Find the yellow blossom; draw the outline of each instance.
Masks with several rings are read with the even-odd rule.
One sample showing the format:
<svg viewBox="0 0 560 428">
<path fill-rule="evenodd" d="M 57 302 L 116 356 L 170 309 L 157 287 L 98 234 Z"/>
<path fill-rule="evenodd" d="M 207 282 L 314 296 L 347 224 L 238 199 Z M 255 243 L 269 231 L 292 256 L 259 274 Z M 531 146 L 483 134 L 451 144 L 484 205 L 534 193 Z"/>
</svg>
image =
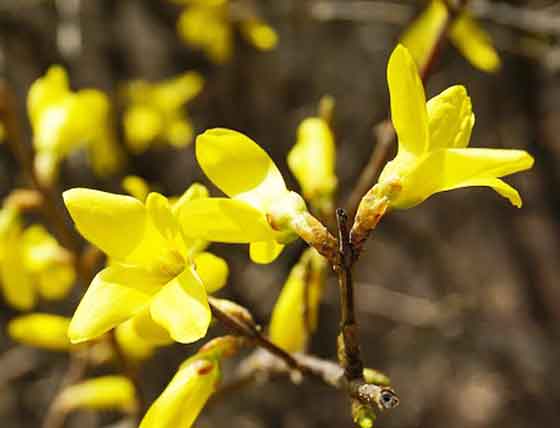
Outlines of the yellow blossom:
<svg viewBox="0 0 560 428">
<path fill-rule="evenodd" d="M 277 345 L 287 351 L 293 353 L 304 351 L 310 334 L 316 330 L 318 321 L 319 306 L 326 276 L 327 262 L 313 249 L 308 249 L 302 256 L 300 260 L 292 269 L 273 310 L 270 326 L 270 340 Z"/>
<path fill-rule="evenodd" d="M 107 96 L 98 90 L 86 89 L 75 92 L 70 90 L 66 71 L 61 66 L 52 66 L 43 77 L 33 82 L 28 95 L 28 110 L 33 130 L 33 141 L 36 151 L 35 163 L 38 174 L 43 181 L 49 182 L 55 179 L 61 161 L 76 150 L 87 145 L 89 149 L 95 171 L 100 174 L 111 174 L 120 164 L 122 156 L 114 140 L 109 122 L 110 104 Z"/>
<path fill-rule="evenodd" d="M 288 155 L 288 166 L 297 179 L 301 187 L 303 195 L 312 205 L 322 212 L 332 212 L 333 206 L 333 195 L 337 185 L 337 179 L 335 173 L 335 149 L 334 138 L 329 125 L 324 118 L 312 117 L 304 120 L 299 126 L 297 133 L 297 142 Z"/>
<path fill-rule="evenodd" d="M 135 322 L 141 322 L 143 326 L 136 330 L 156 341 L 168 342 L 170 336 L 173 340 L 184 343 L 196 341 L 205 335 L 211 319 L 211 315 L 206 294 L 225 285 L 228 269 L 224 261 L 218 257 L 201 252 L 205 245 L 198 239 L 187 238 L 184 226 L 180 223 L 177 213 L 191 198 L 202 196 L 197 185 L 190 189 L 172 206 L 164 196 L 151 192 L 144 203 L 132 197 L 87 189 L 72 189 L 64 193 L 64 201 L 77 228 L 82 235 L 110 257 L 112 263 L 96 275 L 74 314 L 69 329 L 69 337 L 73 343 L 90 340 L 99 336 L 127 320 L 139 317 Z"/>
<path fill-rule="evenodd" d="M 43 226 L 35 225 L 23 229 L 19 215 L 16 210 L 11 207 L 5 207 L 0 210 L 0 275 L 2 290 L 6 301 L 15 308 L 21 310 L 30 310 L 36 303 L 38 296 L 48 300 L 57 300 L 66 296 L 75 279 L 75 272 L 70 255 L 46 230 Z"/>
<path fill-rule="evenodd" d="M 489 36 L 485 31 L 474 19 L 468 11 L 463 11 L 453 22 L 449 31 L 449 36 L 452 42 L 471 64 L 483 71 L 494 72 L 500 68 L 500 59 L 493 45 Z M 441 32 L 445 27 L 449 12 L 443 0 L 431 0 L 427 7 L 406 31 L 400 42 L 409 49 L 421 70 L 429 60 L 432 51 Z"/>
<path fill-rule="evenodd" d="M 186 72 L 179 76 L 161 82 L 153 83 L 141 80 L 132 81 L 125 88 L 124 92 L 127 104 L 124 114 L 124 128 L 127 144 L 134 153 L 142 153 L 152 144 L 157 141 L 164 142 L 176 147 L 182 147 L 191 143 L 193 136 L 193 129 L 192 124 L 184 109 L 185 104 L 199 94 L 203 86 L 203 79 L 197 72 Z"/>
<path fill-rule="evenodd" d="M 177 22 L 177 29 L 179 34 L 186 43 L 204 51 L 209 58 L 216 63 L 225 63 L 232 57 L 234 46 L 234 27 L 230 13 L 230 2 L 226 0 L 183 0 L 178 2 L 186 5 Z M 265 51 L 273 49 L 277 43 L 277 34 L 272 28 L 255 16 L 242 17 L 239 26 L 241 33 L 246 39 L 250 43 L 259 50 Z"/>
<path fill-rule="evenodd" d="M 221 359 L 228 357 L 235 353 L 240 348 L 240 338 L 229 336 L 217 338 L 208 343 L 196 354 L 183 363 L 167 387 L 151 406 L 140 424 L 140 428 L 190 428 L 214 391 L 221 377 L 220 363 Z"/>
<path fill-rule="evenodd" d="M 7 330 L 9 335 L 12 339 L 24 344 L 40 348 L 57 351 L 68 351 L 71 346 L 67 336 L 67 332 L 70 321 L 68 318 L 56 315 L 43 313 L 32 313 L 34 314 L 24 315 L 13 319 L 8 323 Z"/>
<path fill-rule="evenodd" d="M 528 169 L 533 165 L 533 158 L 523 150 L 467 148 L 475 120 L 471 107 L 471 102 L 464 87 L 458 85 L 450 87 L 426 103 L 424 91 L 415 63 L 406 48 L 399 44 L 391 56 L 387 70 L 391 104 L 392 119 L 398 138 L 398 152 L 396 157 L 385 166 L 376 185 L 362 201 L 361 209 L 365 211 L 372 202 L 386 199 L 390 208 L 411 208 L 436 193 L 471 186 L 483 186 L 490 187 L 517 207 L 521 206 L 522 202 L 517 190 L 498 178 Z"/>
<path fill-rule="evenodd" d="M 231 198 L 208 198 L 191 201 L 182 208 L 179 214 L 182 223 L 190 226 L 184 230 L 186 234 L 212 241 L 232 243 L 250 243 L 250 255 L 252 260 L 258 263 L 268 263 L 274 260 L 282 250 L 284 245 L 296 239 L 300 229 L 305 229 L 308 220 L 312 219 L 301 196 L 287 189 L 281 173 L 266 152 L 247 136 L 232 130 L 218 128 L 209 130 L 196 138 L 196 154 L 198 162 L 209 179 Z"/>
<path fill-rule="evenodd" d="M 111 409 L 120 410 L 124 412 L 130 413 L 134 412 L 138 405 L 136 398 L 134 386 L 130 380 L 123 376 L 104 376 L 96 378 L 89 379 L 79 383 L 66 387 L 56 399 L 55 403 L 56 407 L 66 412 L 77 409 L 104 410 Z"/>
</svg>

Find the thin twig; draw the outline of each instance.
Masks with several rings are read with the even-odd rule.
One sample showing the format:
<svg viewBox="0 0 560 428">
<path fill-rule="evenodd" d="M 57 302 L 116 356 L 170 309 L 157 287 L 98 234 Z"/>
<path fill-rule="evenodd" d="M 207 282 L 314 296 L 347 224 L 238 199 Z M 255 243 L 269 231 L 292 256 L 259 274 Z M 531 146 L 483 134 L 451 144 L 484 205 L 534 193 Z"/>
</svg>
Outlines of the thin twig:
<svg viewBox="0 0 560 428">
<path fill-rule="evenodd" d="M 338 355 L 339 361 L 345 372 L 345 376 L 348 381 L 352 381 L 363 377 L 363 366 L 358 337 L 358 327 L 355 316 L 354 297 L 354 291 L 352 279 L 352 267 L 354 259 L 352 247 L 349 239 L 348 218 L 346 212 L 342 209 L 337 209 L 336 213 L 339 248 L 339 257 L 338 264 L 335 268 L 338 278 L 340 297 L 340 308 L 341 312 L 340 331 L 338 339 Z"/>
</svg>

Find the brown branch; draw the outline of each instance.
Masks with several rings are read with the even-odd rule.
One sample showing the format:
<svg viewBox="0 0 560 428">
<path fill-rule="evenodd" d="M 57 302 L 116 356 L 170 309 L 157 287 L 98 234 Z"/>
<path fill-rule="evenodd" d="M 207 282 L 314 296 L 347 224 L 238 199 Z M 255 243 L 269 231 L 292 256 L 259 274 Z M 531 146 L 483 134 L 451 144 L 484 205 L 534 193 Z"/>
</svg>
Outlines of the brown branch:
<svg viewBox="0 0 560 428">
<path fill-rule="evenodd" d="M 348 219 L 346 212 L 342 209 L 337 209 L 336 213 L 338 234 L 339 252 L 338 263 L 335 268 L 337 273 L 340 296 L 340 306 L 341 312 L 340 331 L 337 342 L 338 356 L 339 361 L 344 370 L 346 379 L 352 381 L 363 377 L 363 368 L 358 337 L 358 326 L 356 322 L 354 302 L 354 292 L 352 278 L 352 267 L 354 259 L 352 247 L 349 240 Z"/>
</svg>

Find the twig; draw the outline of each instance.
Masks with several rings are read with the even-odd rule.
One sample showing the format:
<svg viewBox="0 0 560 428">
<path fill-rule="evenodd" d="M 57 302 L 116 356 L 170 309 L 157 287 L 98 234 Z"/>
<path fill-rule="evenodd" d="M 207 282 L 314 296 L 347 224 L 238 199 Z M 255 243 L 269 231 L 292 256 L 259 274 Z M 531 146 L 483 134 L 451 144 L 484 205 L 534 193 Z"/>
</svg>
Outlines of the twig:
<svg viewBox="0 0 560 428">
<path fill-rule="evenodd" d="M 214 298 L 209 298 L 210 307 L 215 318 L 236 334 L 248 338 L 250 342 L 261 348 L 249 357 L 241 367 L 241 375 L 231 383 L 223 387 L 229 390 L 243 386 L 255 379 L 257 373 L 276 374 L 286 374 L 298 381 L 302 374 L 320 380 L 325 384 L 345 391 L 352 398 L 365 405 L 370 405 L 374 404 L 381 408 L 395 407 L 398 403 L 398 398 L 391 388 L 384 387 L 366 383 L 363 378 L 349 382 L 344 375 L 344 369 L 334 362 L 308 355 L 290 354 L 278 347 L 261 334 L 260 330 L 256 326 L 252 326 L 224 312 L 213 303 Z"/>
<path fill-rule="evenodd" d="M 356 322 L 354 303 L 354 292 L 351 272 L 354 259 L 352 247 L 349 240 L 348 219 L 346 212 L 342 209 L 337 209 L 336 214 L 338 235 L 339 251 L 338 263 L 335 269 L 337 273 L 340 296 L 340 307 L 341 311 L 340 332 L 337 343 L 338 357 L 340 364 L 344 369 L 346 380 L 351 381 L 363 378 L 363 368 L 358 337 L 358 326 Z"/>
</svg>

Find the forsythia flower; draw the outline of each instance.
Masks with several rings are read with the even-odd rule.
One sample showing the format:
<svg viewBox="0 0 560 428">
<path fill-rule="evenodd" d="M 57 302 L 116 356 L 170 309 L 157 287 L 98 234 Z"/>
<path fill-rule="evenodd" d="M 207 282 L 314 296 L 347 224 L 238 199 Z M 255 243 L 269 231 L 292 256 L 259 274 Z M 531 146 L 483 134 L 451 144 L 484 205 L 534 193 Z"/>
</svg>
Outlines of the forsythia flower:
<svg viewBox="0 0 560 428">
<path fill-rule="evenodd" d="M 327 261 L 310 247 L 302 256 L 300 260 L 292 269 L 273 310 L 270 326 L 269 340 L 290 353 L 304 352 L 310 334 L 316 330 L 318 322 L 319 306 L 326 276 Z"/>
<path fill-rule="evenodd" d="M 23 344 L 34 347 L 53 351 L 70 352 L 79 351 L 83 349 L 78 345 L 73 345 L 68 338 L 68 328 L 72 319 L 54 314 L 41 313 L 26 314 L 10 320 L 7 327 L 7 332 L 12 339 Z M 142 316 L 137 316 L 117 326 L 115 336 L 119 346 L 126 357 L 132 361 L 137 362 L 145 360 L 151 356 L 157 347 L 173 343 L 169 337 L 166 342 L 159 336 L 149 335 L 151 321 L 144 318 L 148 315 L 142 312 Z M 90 347 L 87 356 L 93 361 L 104 361 L 115 356 L 109 338 L 105 336 L 94 346 Z"/>
<path fill-rule="evenodd" d="M 470 61 L 472 65 L 486 72 L 493 72 L 498 70 L 500 66 L 500 58 L 492 45 L 490 37 L 476 22 L 469 12 L 464 11 L 453 21 L 449 34 L 450 39 L 460 52 Z M 443 0 L 431 0 L 428 6 L 410 26 L 401 39 L 401 43 L 409 49 L 421 70 L 426 65 L 438 38 L 447 21 L 449 13 Z"/>
<path fill-rule="evenodd" d="M 227 62 L 233 54 L 234 40 L 234 29 L 230 14 L 230 5 L 228 0 L 174 0 L 186 5 L 177 23 L 178 32 L 185 42 L 204 51 L 211 60 L 217 63 Z M 273 49 L 277 43 L 277 34 L 273 29 L 256 17 L 252 16 L 241 20 L 240 25 L 241 34 L 256 48 L 264 51 Z"/>
<path fill-rule="evenodd" d="M 208 130 L 196 138 L 196 154 L 198 162 L 209 179 L 231 198 L 207 198 L 188 202 L 179 214 L 182 223 L 189 226 L 184 233 L 210 241 L 233 243 L 250 243 L 250 255 L 252 260 L 259 263 L 269 263 L 279 255 L 284 245 L 296 239 L 298 234 L 306 233 L 310 221 L 316 221 L 308 212 L 304 201 L 300 195 L 287 189 L 281 173 L 266 152 L 247 136 L 235 131 L 217 128 Z M 324 227 L 318 226 L 319 232 L 324 232 Z"/>
<path fill-rule="evenodd" d="M 33 83 L 28 94 L 28 110 L 33 130 L 33 142 L 37 153 L 35 159 L 37 171 L 43 181 L 50 182 L 55 178 L 61 161 L 75 150 L 87 145 L 89 149 L 95 171 L 102 175 L 112 173 L 120 164 L 122 156 L 112 134 L 109 117 L 110 106 L 107 96 L 100 91 L 89 89 L 72 92 L 69 87 L 67 75 L 61 66 L 52 66 L 44 76 Z"/>
<path fill-rule="evenodd" d="M 130 380 L 123 376 L 116 376 L 104 376 L 86 380 L 82 382 L 66 387 L 57 398 L 55 404 L 56 407 L 66 412 L 77 409 L 103 410 L 112 409 L 120 410 L 124 412 L 131 413 L 135 411 L 138 405 L 134 386 Z"/>
<path fill-rule="evenodd" d="M 65 203 L 80 233 L 110 257 L 110 265 L 96 275 L 74 314 L 69 329 L 69 336 L 73 344 L 95 338 L 127 320 L 138 317 L 135 321 L 143 325 L 139 330 L 153 342 L 168 343 L 170 337 L 178 342 L 187 343 L 196 341 L 205 335 L 211 319 L 207 295 L 225 285 L 228 271 L 225 261 L 207 252 L 201 252 L 206 244 L 199 240 L 186 238 L 185 231 L 190 225 L 181 224 L 178 214 L 190 199 L 205 196 L 198 185 L 194 185 L 172 206 L 164 196 L 157 193 L 149 193 L 145 204 L 132 197 L 87 189 L 72 189 L 63 193 Z"/>
<path fill-rule="evenodd" d="M 471 103 L 464 86 L 452 86 L 426 103 L 424 90 L 414 61 L 406 48 L 399 44 L 389 59 L 387 74 L 391 101 L 392 120 L 398 139 L 398 152 L 396 157 L 385 166 L 376 185 L 365 195 L 360 204 L 352 233 L 354 242 L 362 241 L 365 231 L 372 229 L 387 208 L 410 208 L 420 203 L 435 193 L 469 186 L 485 186 L 493 188 L 496 192 L 510 200 L 513 205 L 520 207 L 522 203 L 519 192 L 498 178 L 503 176 L 528 169 L 533 165 L 533 159 L 527 152 L 520 150 L 467 148 L 475 120 L 471 108 Z"/>
<path fill-rule="evenodd" d="M 24 315 L 13 319 L 8 323 L 7 330 L 9 335 L 12 339 L 31 346 L 56 351 L 66 351 L 70 350 L 71 346 L 67 336 L 67 332 L 70 320 L 69 318 L 56 315 L 41 313 L 32 313 L 34 314 Z"/>
<path fill-rule="evenodd" d="M 0 210 L 0 276 L 2 288 L 6 301 L 15 308 L 21 310 L 30 310 L 35 304 L 38 296 L 50 300 L 60 299 L 66 296 L 75 279 L 75 273 L 70 254 L 40 225 L 33 225 L 23 230 L 17 210 L 11 207 L 5 207 Z"/>
<path fill-rule="evenodd" d="M 240 338 L 229 336 L 217 338 L 208 343 L 193 356 L 183 363 L 167 387 L 151 406 L 142 421 L 139 428 L 190 428 L 214 391 L 221 377 L 220 361 L 224 358 L 235 354 L 240 346 Z"/>
<path fill-rule="evenodd" d="M 297 179 L 302 189 L 303 196 L 322 212 L 332 212 L 333 206 L 333 195 L 337 185 L 337 179 L 335 173 L 335 147 L 333 134 L 328 123 L 323 118 L 313 117 L 304 120 L 299 126 L 297 133 L 297 142 L 288 155 L 287 159 L 289 168 Z"/>
<path fill-rule="evenodd" d="M 128 83 L 124 90 L 124 94 L 127 101 L 127 107 L 124 113 L 124 128 L 127 144 L 134 153 L 142 153 L 155 141 L 165 142 L 175 147 L 182 147 L 192 142 L 193 134 L 193 128 L 190 120 L 183 110 L 185 104 L 199 94 L 203 86 L 203 79 L 197 72 L 187 72 L 177 77 L 156 83 L 139 80 Z"/>
</svg>

